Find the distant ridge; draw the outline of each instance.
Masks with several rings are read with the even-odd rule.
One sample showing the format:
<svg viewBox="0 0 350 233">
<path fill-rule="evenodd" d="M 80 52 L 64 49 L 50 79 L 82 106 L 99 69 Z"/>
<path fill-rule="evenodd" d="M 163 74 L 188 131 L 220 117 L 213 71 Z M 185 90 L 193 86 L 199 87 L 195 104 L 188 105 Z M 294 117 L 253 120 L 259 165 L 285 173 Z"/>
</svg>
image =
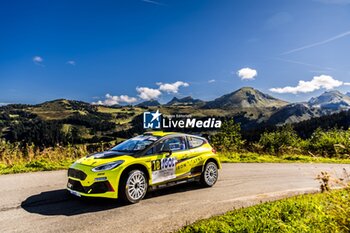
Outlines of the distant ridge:
<svg viewBox="0 0 350 233">
<path fill-rule="evenodd" d="M 347 95 L 340 92 L 336 90 L 331 90 L 333 91 L 327 91 L 317 97 L 311 98 L 308 103 L 311 107 L 315 107 L 323 109 L 329 109 L 338 110 L 344 108 L 350 108 L 350 97 Z"/>
<path fill-rule="evenodd" d="M 194 105 L 203 103 L 205 102 L 199 99 L 194 99 L 194 98 L 190 96 L 186 96 L 188 97 L 180 98 L 180 99 L 176 97 L 172 97 L 174 98 L 166 104 L 167 106 L 180 105 Z"/>
<path fill-rule="evenodd" d="M 145 101 L 138 104 L 135 106 L 142 107 L 147 107 L 158 106 L 162 105 L 156 100 L 148 100 L 150 101 Z"/>
<path fill-rule="evenodd" d="M 311 118 L 316 117 L 320 117 L 321 113 L 319 109 L 310 108 L 310 106 L 306 103 L 293 103 L 282 107 L 272 114 L 267 122 L 271 125 L 278 125 L 288 123 L 293 123 L 311 119 Z"/>
<path fill-rule="evenodd" d="M 207 108 L 250 108 L 252 107 L 257 108 L 276 107 L 280 107 L 284 106 L 288 104 L 288 102 L 275 98 L 267 94 L 261 92 L 251 87 L 244 87 L 240 89 L 229 94 L 224 95 L 212 101 L 207 102 L 204 107 Z"/>
<path fill-rule="evenodd" d="M 268 123 L 274 125 L 278 125 L 288 123 L 295 123 L 331 114 L 350 109 L 350 97 L 336 90 L 328 91 L 323 93 L 319 96 L 311 98 L 308 102 L 300 103 L 292 103 L 287 105 L 280 108 L 274 113 L 269 117 Z"/>
</svg>

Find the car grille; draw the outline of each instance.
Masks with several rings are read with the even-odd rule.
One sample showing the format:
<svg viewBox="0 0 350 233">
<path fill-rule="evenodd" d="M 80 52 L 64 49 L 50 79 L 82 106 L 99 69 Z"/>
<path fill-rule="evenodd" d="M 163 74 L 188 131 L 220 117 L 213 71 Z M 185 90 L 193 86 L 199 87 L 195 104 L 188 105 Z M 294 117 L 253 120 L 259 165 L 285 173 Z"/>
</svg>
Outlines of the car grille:
<svg viewBox="0 0 350 233">
<path fill-rule="evenodd" d="M 104 193 L 108 191 L 112 191 L 110 190 L 110 186 L 108 182 L 109 181 L 106 181 L 102 182 L 96 182 L 92 185 L 89 187 L 89 191 L 91 189 L 90 193 Z"/>
<path fill-rule="evenodd" d="M 67 187 L 71 189 L 76 191 L 85 193 L 85 189 L 84 188 L 79 181 L 74 180 L 70 179 L 69 178 L 67 185 Z"/>
<path fill-rule="evenodd" d="M 68 176 L 71 177 L 82 180 L 85 180 L 87 176 L 84 172 L 76 169 L 70 168 L 68 170 Z"/>
<path fill-rule="evenodd" d="M 98 182 L 93 183 L 91 186 L 88 186 L 84 187 L 80 182 L 80 181 L 69 179 L 67 185 L 68 188 L 72 190 L 80 192 L 85 193 L 91 194 L 104 193 L 108 191 L 113 191 L 112 187 L 111 186 L 108 181 Z"/>
</svg>

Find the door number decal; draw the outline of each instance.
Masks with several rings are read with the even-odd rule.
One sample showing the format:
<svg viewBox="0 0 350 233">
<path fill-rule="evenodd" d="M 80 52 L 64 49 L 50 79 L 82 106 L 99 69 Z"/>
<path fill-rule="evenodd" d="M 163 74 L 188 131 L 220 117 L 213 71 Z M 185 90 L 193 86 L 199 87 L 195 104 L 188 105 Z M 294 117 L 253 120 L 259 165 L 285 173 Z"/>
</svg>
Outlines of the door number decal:
<svg viewBox="0 0 350 233">
<path fill-rule="evenodd" d="M 170 158 L 166 158 L 155 160 L 151 162 L 152 166 L 152 184 L 157 183 L 176 178 L 175 170 L 176 164 L 176 158 L 172 157 Z"/>
</svg>

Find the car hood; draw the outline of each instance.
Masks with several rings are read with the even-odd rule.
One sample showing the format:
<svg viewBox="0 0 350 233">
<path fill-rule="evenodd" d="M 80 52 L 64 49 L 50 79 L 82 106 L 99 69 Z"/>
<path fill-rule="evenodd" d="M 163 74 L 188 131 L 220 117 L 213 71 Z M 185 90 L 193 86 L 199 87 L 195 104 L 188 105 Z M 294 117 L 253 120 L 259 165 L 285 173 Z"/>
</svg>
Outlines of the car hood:
<svg viewBox="0 0 350 233">
<path fill-rule="evenodd" d="M 128 159 L 133 158 L 130 154 L 126 154 L 121 152 L 109 151 L 104 151 L 106 152 L 101 152 L 92 154 L 82 158 L 76 161 L 76 163 L 78 163 L 89 166 L 93 166 L 93 167 L 112 162 L 120 160 L 124 160 Z"/>
</svg>

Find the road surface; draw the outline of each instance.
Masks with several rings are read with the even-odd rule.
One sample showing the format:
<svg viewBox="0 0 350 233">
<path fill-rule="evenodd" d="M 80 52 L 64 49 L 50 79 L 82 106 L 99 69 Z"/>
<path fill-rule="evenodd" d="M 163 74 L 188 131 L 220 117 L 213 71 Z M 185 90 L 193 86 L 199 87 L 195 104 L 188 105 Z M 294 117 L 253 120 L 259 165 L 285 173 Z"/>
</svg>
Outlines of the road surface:
<svg viewBox="0 0 350 233">
<path fill-rule="evenodd" d="M 274 200 L 302 193 L 317 192 L 319 185 L 315 178 L 321 171 L 329 171 L 333 176 L 342 177 L 344 167 L 350 172 L 350 165 L 334 164 L 240 164 L 223 164 L 223 168 L 220 172 L 217 184 L 212 188 L 201 188 L 193 183 L 156 191 L 147 195 L 146 199 L 135 205 L 123 205 L 114 200 L 83 200 L 72 197 L 65 192 L 66 178 L 66 171 L 41 172 L 0 176 L 0 226 L 1 232 L 134 232 L 171 232 L 197 220 L 226 212 L 235 208 L 252 205 L 264 201 Z"/>
</svg>

